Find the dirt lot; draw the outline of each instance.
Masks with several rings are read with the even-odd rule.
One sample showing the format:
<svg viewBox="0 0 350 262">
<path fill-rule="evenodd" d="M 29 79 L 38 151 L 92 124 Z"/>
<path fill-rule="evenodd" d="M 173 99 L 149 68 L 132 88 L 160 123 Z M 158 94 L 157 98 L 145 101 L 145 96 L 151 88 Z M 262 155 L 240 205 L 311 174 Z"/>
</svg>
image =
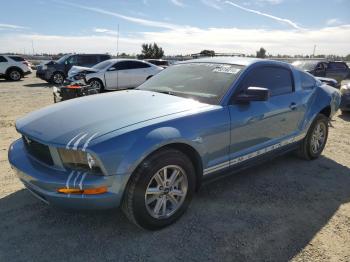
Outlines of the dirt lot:
<svg viewBox="0 0 350 262">
<path fill-rule="evenodd" d="M 25 190 L 12 171 L 7 160 L 7 150 L 11 142 L 19 137 L 14 128 L 14 120 L 30 111 L 52 104 L 52 89 L 45 83 L 31 76 L 17 83 L 0 80 L 0 251 L 0 261 L 85 261 L 100 260 L 123 261 L 263 261 L 350 261 L 350 115 L 337 115 L 332 123 L 328 144 L 322 158 L 308 163 L 293 156 L 285 156 L 260 166 L 204 186 L 196 196 L 188 211 L 181 220 L 174 225 L 159 232 L 151 232 L 143 231 L 130 224 L 118 210 L 101 212 L 81 213 L 69 212 L 55 209 L 42 203 Z"/>
</svg>

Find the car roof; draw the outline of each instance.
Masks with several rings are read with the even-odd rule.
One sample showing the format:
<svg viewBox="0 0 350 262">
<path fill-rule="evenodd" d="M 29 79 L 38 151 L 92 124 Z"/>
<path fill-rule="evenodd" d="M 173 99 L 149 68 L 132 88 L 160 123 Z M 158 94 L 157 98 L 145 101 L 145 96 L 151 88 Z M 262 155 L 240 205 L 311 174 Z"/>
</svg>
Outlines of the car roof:
<svg viewBox="0 0 350 262">
<path fill-rule="evenodd" d="M 114 62 L 117 63 L 115 62 L 128 61 L 134 61 L 141 62 L 149 64 L 147 61 L 135 59 L 119 58 L 115 59 L 110 59 L 105 61 L 109 61 Z"/>
<path fill-rule="evenodd" d="M 279 65 L 289 65 L 288 63 L 281 61 L 266 59 L 255 58 L 245 57 L 233 57 L 229 56 L 231 57 L 212 57 L 196 59 L 193 59 L 181 62 L 178 64 L 185 63 L 209 63 L 228 64 L 244 66 L 248 66 L 257 63 L 265 63 Z"/>
</svg>

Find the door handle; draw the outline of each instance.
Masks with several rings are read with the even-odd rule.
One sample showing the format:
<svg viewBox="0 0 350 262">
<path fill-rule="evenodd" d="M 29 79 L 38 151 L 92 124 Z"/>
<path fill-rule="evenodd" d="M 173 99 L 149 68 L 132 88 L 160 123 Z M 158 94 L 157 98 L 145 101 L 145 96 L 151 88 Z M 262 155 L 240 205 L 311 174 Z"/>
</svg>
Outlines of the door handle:
<svg viewBox="0 0 350 262">
<path fill-rule="evenodd" d="M 290 107 L 291 110 L 295 110 L 297 107 L 296 103 L 292 102 L 294 103 L 291 103 L 289 107 Z"/>
</svg>

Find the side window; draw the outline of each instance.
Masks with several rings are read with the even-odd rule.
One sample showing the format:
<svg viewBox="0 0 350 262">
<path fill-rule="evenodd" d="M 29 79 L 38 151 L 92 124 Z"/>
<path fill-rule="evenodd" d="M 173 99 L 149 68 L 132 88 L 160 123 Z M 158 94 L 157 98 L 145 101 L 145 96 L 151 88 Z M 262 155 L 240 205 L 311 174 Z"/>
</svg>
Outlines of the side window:
<svg viewBox="0 0 350 262">
<path fill-rule="evenodd" d="M 131 68 L 129 69 L 134 69 L 147 68 L 151 66 L 147 64 L 142 62 L 135 61 L 131 61 L 130 64 L 131 64 L 130 66 Z"/>
<path fill-rule="evenodd" d="M 7 59 L 5 57 L 1 56 L 0 57 L 0 62 L 7 62 Z"/>
<path fill-rule="evenodd" d="M 318 63 L 315 69 L 318 70 L 324 70 L 325 68 L 325 64 L 323 63 Z"/>
<path fill-rule="evenodd" d="M 345 63 L 336 62 L 332 62 L 330 63 L 329 64 L 329 69 L 336 69 L 340 70 L 347 69 L 347 67 Z"/>
<path fill-rule="evenodd" d="M 25 59 L 21 57 L 15 56 L 10 56 L 8 57 L 17 62 L 25 61 Z"/>
<path fill-rule="evenodd" d="M 96 64 L 97 64 L 97 56 L 93 56 L 86 55 L 82 56 L 78 56 L 78 63 L 79 65 L 88 66 L 92 66 Z"/>
<path fill-rule="evenodd" d="M 76 65 L 78 64 L 78 57 L 76 55 L 72 55 L 74 56 L 70 56 L 66 61 L 67 61 L 67 64 Z"/>
<path fill-rule="evenodd" d="M 315 84 L 316 86 L 316 82 L 315 78 L 310 75 L 307 74 L 303 72 L 299 72 L 300 74 L 301 85 L 303 89 L 310 89 L 314 88 Z"/>
<path fill-rule="evenodd" d="M 129 61 L 122 61 L 117 63 L 112 67 L 114 67 L 118 70 L 125 70 L 130 69 L 129 66 L 130 68 L 129 64 Z"/>
<path fill-rule="evenodd" d="M 281 95 L 293 92 L 293 81 L 291 71 L 287 69 L 281 67 L 273 66 L 268 66 L 264 67 L 260 67 L 252 70 L 246 77 L 243 81 L 243 85 L 241 88 L 245 89 L 249 87 L 260 87 L 267 88 L 271 91 L 271 96 Z"/>
<path fill-rule="evenodd" d="M 117 70 L 124 70 L 137 69 L 150 67 L 151 66 L 147 64 L 142 62 L 134 61 L 122 61 L 118 63 L 114 66 Z"/>
</svg>

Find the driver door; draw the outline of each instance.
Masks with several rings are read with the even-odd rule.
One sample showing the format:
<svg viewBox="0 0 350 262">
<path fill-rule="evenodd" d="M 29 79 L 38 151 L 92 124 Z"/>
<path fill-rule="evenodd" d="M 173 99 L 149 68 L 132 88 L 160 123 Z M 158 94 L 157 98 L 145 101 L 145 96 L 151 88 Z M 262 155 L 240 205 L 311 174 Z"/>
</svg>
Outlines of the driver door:
<svg viewBox="0 0 350 262">
<path fill-rule="evenodd" d="M 105 73 L 106 90 L 107 89 L 118 89 L 118 68 L 120 67 L 120 63 L 122 62 L 118 62 L 116 63 L 110 67 L 109 67 Z"/>
<path fill-rule="evenodd" d="M 235 102 L 234 98 L 237 93 L 233 96 L 231 104 L 229 108 L 231 120 L 231 130 L 230 159 L 234 159 L 248 154 L 253 153 L 280 142 L 285 138 L 297 132 L 302 115 L 301 111 L 301 102 L 294 90 L 294 84 L 292 72 L 289 68 L 282 67 L 273 65 L 275 66 L 262 66 L 252 69 L 243 80 L 238 88 L 238 93 L 243 92 L 249 87 L 258 87 L 269 88 L 271 97 L 266 101 Z"/>
</svg>

